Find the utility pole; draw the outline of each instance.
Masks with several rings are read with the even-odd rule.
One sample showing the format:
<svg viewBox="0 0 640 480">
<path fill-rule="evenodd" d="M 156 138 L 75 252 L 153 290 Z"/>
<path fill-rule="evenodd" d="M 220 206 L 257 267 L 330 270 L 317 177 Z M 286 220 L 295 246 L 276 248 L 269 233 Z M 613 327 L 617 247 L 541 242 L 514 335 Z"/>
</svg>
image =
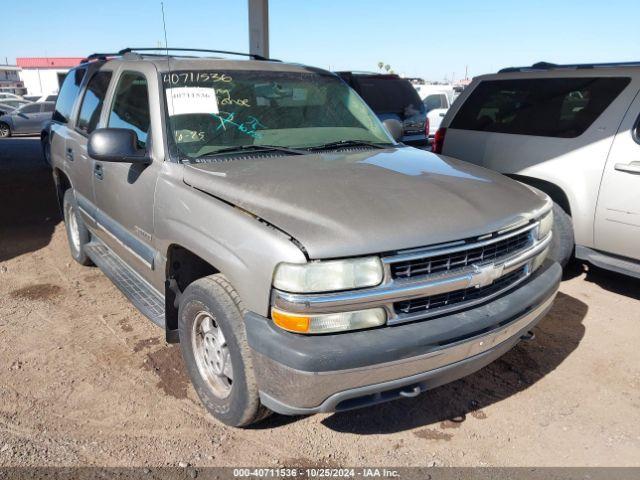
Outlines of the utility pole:
<svg viewBox="0 0 640 480">
<path fill-rule="evenodd" d="M 269 57 L 269 32 L 268 9 L 268 0 L 248 0 L 249 40 L 249 53 L 265 57 Z"/>
</svg>

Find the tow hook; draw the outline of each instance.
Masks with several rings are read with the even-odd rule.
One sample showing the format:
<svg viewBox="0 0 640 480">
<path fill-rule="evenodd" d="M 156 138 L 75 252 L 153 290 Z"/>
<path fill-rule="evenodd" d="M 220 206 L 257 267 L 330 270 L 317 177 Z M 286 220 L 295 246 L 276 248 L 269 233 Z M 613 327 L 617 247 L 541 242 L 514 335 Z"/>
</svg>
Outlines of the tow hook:
<svg viewBox="0 0 640 480">
<path fill-rule="evenodd" d="M 407 398 L 411 398 L 416 397 L 421 393 L 421 389 L 419 386 L 415 386 L 413 389 L 409 390 L 401 390 L 399 393 L 400 396 Z"/>
<path fill-rule="evenodd" d="M 527 332 L 519 338 L 522 340 L 527 341 L 531 341 L 535 339 L 535 333 L 532 331 L 527 331 Z"/>
</svg>

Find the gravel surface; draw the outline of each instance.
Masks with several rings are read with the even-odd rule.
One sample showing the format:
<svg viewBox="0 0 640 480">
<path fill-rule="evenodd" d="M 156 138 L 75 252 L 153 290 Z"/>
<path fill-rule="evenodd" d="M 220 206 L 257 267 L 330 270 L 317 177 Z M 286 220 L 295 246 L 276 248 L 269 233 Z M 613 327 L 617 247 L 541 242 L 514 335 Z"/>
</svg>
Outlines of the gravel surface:
<svg viewBox="0 0 640 480">
<path fill-rule="evenodd" d="M 275 416 L 251 430 L 225 428 L 206 414 L 187 379 L 178 347 L 164 343 L 163 332 L 140 315 L 98 269 L 78 266 L 69 256 L 64 230 L 56 205 L 49 171 L 41 161 L 37 139 L 0 139 L 0 418 L 0 466 L 81 465 L 118 466 L 273 466 L 280 465 L 311 466 L 430 465 L 481 466 L 640 466 L 640 282 L 576 264 L 568 275 L 552 310 L 536 329 L 536 340 L 521 344 L 491 365 L 473 375 L 414 398 L 348 413 L 293 417 Z"/>
</svg>

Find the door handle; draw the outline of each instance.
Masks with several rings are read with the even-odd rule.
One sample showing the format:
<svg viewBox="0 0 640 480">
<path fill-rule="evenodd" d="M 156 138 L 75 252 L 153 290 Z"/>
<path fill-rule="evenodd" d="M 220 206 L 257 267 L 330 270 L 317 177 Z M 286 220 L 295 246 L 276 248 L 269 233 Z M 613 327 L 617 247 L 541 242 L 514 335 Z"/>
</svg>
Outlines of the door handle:
<svg viewBox="0 0 640 480">
<path fill-rule="evenodd" d="M 101 164 L 95 164 L 94 169 L 94 175 L 97 179 L 101 180 L 104 178 L 103 169 Z"/>
<path fill-rule="evenodd" d="M 626 164 L 620 163 L 616 163 L 614 167 L 615 169 L 616 170 L 629 173 L 640 174 L 640 162 L 633 162 Z"/>
<path fill-rule="evenodd" d="M 72 161 L 74 161 L 73 151 L 71 148 L 67 148 L 66 151 L 66 156 L 67 160 Z"/>
</svg>

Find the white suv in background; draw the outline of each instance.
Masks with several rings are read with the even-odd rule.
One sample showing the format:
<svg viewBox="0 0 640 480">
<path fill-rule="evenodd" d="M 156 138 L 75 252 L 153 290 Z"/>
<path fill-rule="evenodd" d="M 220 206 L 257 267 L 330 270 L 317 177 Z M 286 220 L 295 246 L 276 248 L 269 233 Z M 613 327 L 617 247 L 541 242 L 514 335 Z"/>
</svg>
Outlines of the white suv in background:
<svg viewBox="0 0 640 480">
<path fill-rule="evenodd" d="M 435 137 L 434 151 L 495 170 L 546 192 L 555 202 L 554 242 L 551 255 L 563 264 L 567 262 L 575 248 L 575 256 L 601 267 L 640 278 L 640 63 L 561 65 L 542 63 L 529 67 L 504 69 L 497 73 L 476 78 L 446 115 Z"/>
<path fill-rule="evenodd" d="M 429 139 L 433 139 L 437 130 L 440 126 L 442 121 L 451 105 L 458 94 L 451 85 L 421 85 L 416 87 L 426 110 L 429 123 L 429 129 L 428 133 Z"/>
</svg>

